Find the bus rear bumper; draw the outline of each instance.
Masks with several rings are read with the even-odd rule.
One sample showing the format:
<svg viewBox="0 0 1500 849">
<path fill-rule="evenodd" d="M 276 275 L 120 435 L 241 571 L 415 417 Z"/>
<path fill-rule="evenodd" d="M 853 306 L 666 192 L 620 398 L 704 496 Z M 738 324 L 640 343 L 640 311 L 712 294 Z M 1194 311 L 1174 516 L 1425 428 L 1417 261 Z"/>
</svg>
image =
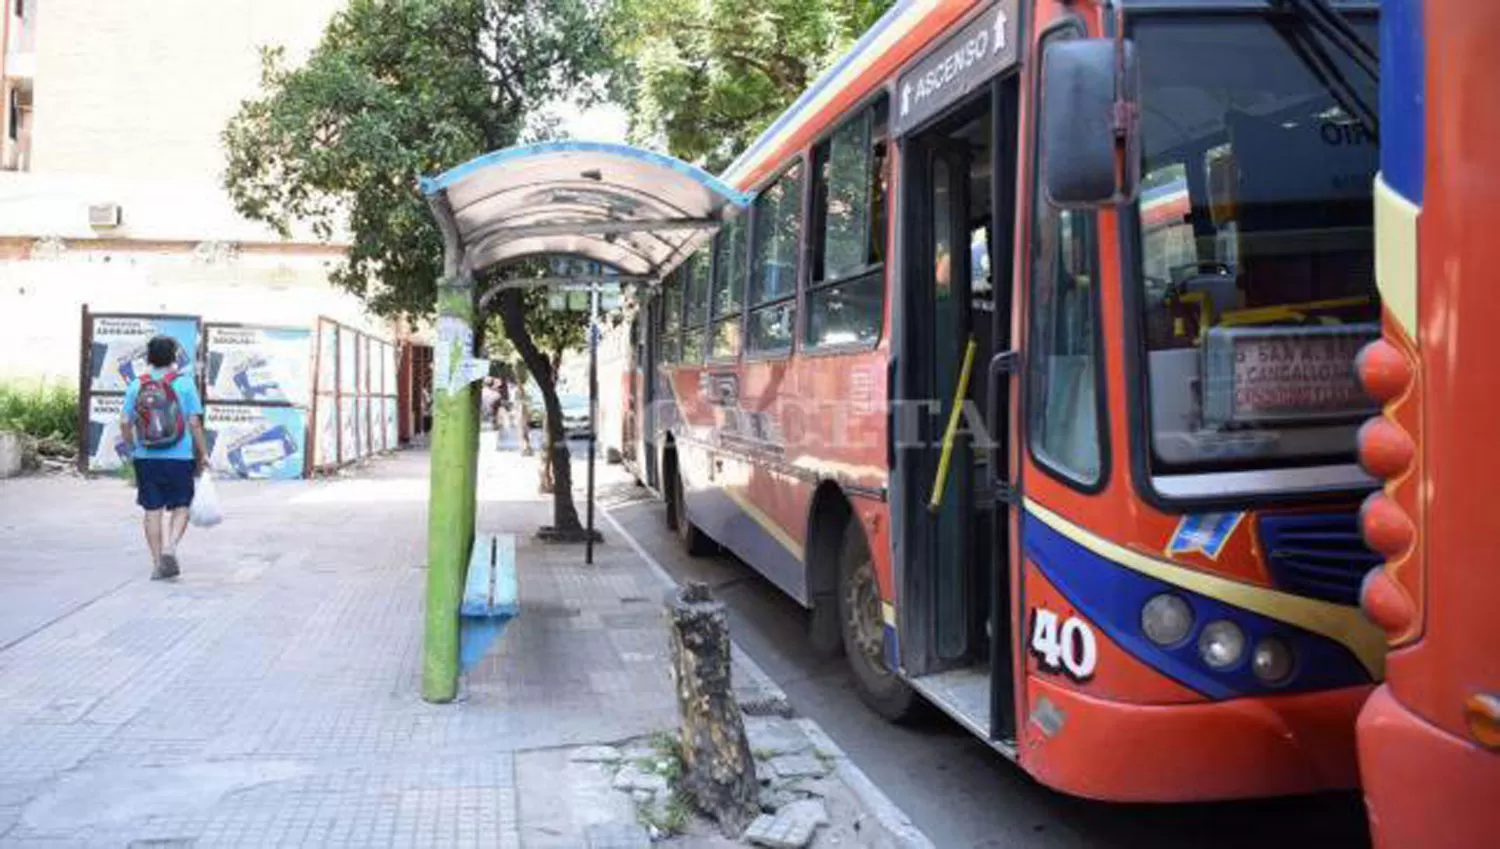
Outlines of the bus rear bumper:
<svg viewBox="0 0 1500 849">
<path fill-rule="evenodd" d="M 1094 799 L 1124 802 L 1185 802 L 1287 795 L 1356 787 L 1358 780 L 1354 734 L 1355 718 L 1372 688 L 1367 686 L 1271 697 L 1249 697 L 1217 702 L 1167 705 L 1141 705 L 1094 698 L 1036 676 L 1028 679 L 1028 710 L 1021 736 L 1019 760 L 1040 782 L 1064 792 Z"/>
<path fill-rule="evenodd" d="M 1500 839 L 1500 753 L 1488 752 L 1472 742 L 1434 726 L 1402 705 L 1386 685 L 1376 690 L 1358 717 L 1358 747 L 1361 777 L 1375 846 L 1379 849 L 1402 849 L 1414 846 L 1435 849 L 1475 849 L 1495 846 Z"/>
</svg>

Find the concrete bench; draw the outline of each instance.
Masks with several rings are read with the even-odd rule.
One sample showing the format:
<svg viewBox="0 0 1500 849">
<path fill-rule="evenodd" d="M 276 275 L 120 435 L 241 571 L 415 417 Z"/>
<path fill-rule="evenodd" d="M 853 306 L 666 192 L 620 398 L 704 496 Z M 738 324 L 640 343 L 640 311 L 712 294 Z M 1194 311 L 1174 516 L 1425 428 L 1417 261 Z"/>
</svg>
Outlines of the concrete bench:
<svg viewBox="0 0 1500 849">
<path fill-rule="evenodd" d="M 468 568 L 464 592 L 460 607 L 460 668 L 466 672 L 479 662 L 510 621 L 520 613 L 516 567 L 516 546 L 514 534 L 476 534 Z"/>
</svg>

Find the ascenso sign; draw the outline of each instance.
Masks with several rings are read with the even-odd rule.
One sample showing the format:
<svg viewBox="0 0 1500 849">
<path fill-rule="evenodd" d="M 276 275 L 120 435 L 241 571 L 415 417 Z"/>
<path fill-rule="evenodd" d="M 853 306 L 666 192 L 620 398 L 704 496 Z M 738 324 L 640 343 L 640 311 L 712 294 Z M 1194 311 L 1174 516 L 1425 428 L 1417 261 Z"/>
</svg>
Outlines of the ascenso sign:
<svg viewBox="0 0 1500 849">
<path fill-rule="evenodd" d="M 934 115 L 996 74 L 1013 66 L 1018 56 L 1016 0 L 1004 0 L 989 7 L 898 77 L 895 128 L 897 134 L 904 133 Z"/>
</svg>

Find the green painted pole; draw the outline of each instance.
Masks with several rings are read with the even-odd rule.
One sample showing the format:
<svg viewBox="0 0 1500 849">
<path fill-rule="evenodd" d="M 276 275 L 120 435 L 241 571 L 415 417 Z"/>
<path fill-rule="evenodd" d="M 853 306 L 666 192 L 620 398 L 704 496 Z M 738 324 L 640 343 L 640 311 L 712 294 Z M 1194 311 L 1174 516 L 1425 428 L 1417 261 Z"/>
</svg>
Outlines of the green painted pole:
<svg viewBox="0 0 1500 849">
<path fill-rule="evenodd" d="M 472 280 L 464 273 L 442 280 L 438 290 L 438 321 L 433 380 L 434 427 L 431 440 L 427 594 L 423 667 L 423 698 L 430 702 L 450 702 L 457 696 L 459 656 L 459 610 L 468 559 L 475 529 L 475 482 L 479 425 L 473 385 L 463 367 L 472 356 L 474 311 Z"/>
</svg>

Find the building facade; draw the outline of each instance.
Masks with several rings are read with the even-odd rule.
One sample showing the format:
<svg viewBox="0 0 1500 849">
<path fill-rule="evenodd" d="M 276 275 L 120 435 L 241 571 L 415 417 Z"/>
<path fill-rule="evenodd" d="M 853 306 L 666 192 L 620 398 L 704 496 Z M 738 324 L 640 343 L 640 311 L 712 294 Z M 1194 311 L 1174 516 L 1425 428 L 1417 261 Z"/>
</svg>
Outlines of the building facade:
<svg viewBox="0 0 1500 849">
<path fill-rule="evenodd" d="M 284 46 L 292 62 L 307 54 L 343 0 L 2 0 L 5 50 L 0 75 L 6 108 L 0 118 L 0 379 L 26 377 L 72 380 L 78 373 L 80 311 L 195 314 L 207 320 L 311 327 L 319 314 L 389 337 L 389 327 L 367 315 L 359 301 L 331 287 L 327 278 L 345 248 L 300 231 L 287 240 L 237 215 L 221 185 L 225 156 L 219 135 L 242 101 L 258 92 L 261 46 Z"/>
</svg>

